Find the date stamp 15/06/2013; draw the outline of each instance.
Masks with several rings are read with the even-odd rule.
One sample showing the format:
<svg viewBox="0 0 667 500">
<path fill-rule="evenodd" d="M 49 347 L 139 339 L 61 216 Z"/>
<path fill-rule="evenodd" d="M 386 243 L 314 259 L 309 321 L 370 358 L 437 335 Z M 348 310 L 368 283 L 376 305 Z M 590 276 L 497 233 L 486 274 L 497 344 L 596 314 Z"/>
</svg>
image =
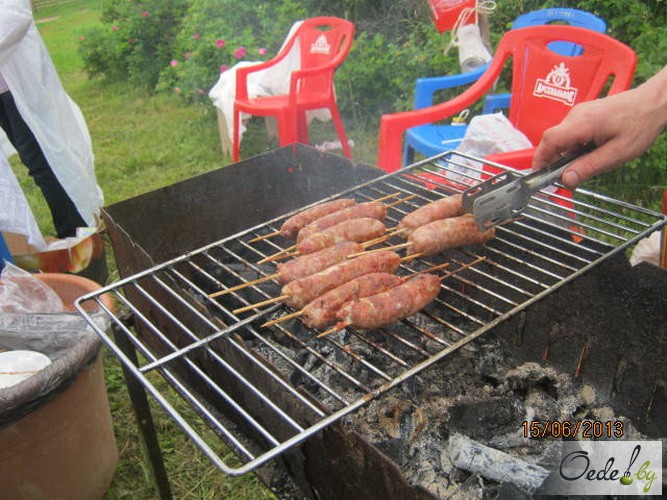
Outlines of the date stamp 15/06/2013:
<svg viewBox="0 0 667 500">
<path fill-rule="evenodd" d="M 523 421 L 522 424 L 524 437 L 536 439 L 545 438 L 574 438 L 578 437 L 582 439 L 619 439 L 623 437 L 625 431 L 623 422 L 619 420 L 602 421 L 596 420 L 570 420 L 558 421 L 560 420 L 548 421 L 535 420 L 533 421 Z"/>
</svg>

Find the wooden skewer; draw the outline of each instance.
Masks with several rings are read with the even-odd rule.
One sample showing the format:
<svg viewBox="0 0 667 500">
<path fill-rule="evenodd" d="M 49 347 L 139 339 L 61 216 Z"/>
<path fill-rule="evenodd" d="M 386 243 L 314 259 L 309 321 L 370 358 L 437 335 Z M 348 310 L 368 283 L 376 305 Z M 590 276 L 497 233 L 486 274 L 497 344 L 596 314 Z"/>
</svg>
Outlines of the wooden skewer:
<svg viewBox="0 0 667 500">
<path fill-rule="evenodd" d="M 483 261 L 486 260 L 486 256 L 482 256 L 477 259 L 454 270 L 444 275 L 440 278 L 441 281 L 452 276 L 465 269 L 473 266 L 478 263 Z"/>
<path fill-rule="evenodd" d="M 413 260 L 421 257 L 426 255 L 425 253 L 421 252 L 419 253 L 410 254 L 403 258 L 407 261 L 409 260 Z"/>
<path fill-rule="evenodd" d="M 246 306 L 233 310 L 233 314 L 239 314 L 254 309 L 258 308 L 275 303 L 279 302 L 288 298 L 289 298 L 289 295 L 283 295 L 276 297 L 257 303 Z"/>
<path fill-rule="evenodd" d="M 271 275 L 260 278 L 255 280 L 240 284 L 230 288 L 223 290 L 218 291 L 208 295 L 208 298 L 215 298 L 244 288 L 250 286 L 265 282 L 279 277 L 279 272 Z"/>
<path fill-rule="evenodd" d="M 271 256 L 271 257 L 257 263 L 263 263 L 274 262 L 280 260 L 287 259 L 301 255 L 300 252 L 296 251 L 296 252 L 289 253 L 285 253 L 280 255 Z"/>
<path fill-rule="evenodd" d="M 407 281 L 409 279 L 416 275 L 425 273 L 429 273 L 443 269 L 448 267 L 451 264 L 448 262 L 442 264 L 434 266 L 431 267 L 421 271 L 418 271 L 410 275 L 404 277 L 403 279 Z"/>
<path fill-rule="evenodd" d="M 390 239 L 395 236 L 403 230 L 388 229 L 386 233 L 382 236 L 362 243 L 362 247 L 366 248 L 382 243 Z"/>
<path fill-rule="evenodd" d="M 380 198 L 375 199 L 375 201 L 379 201 L 381 202 L 391 198 L 393 198 L 401 194 L 400 192 L 396 192 L 391 194 L 390 194 Z"/>
<path fill-rule="evenodd" d="M 323 332 L 317 335 L 316 338 L 322 338 L 327 336 L 337 331 L 341 330 L 345 328 L 350 324 L 346 323 L 339 323 L 334 326 Z"/>
<path fill-rule="evenodd" d="M 358 256 L 367 254 L 372 252 L 389 251 L 400 249 L 407 247 L 410 243 L 402 243 L 404 244 L 399 244 L 380 248 L 357 253 L 348 255 L 347 258 L 350 259 Z"/>
<path fill-rule="evenodd" d="M 259 236 L 248 241 L 249 244 L 255 243 L 281 234 L 280 230 L 260 236 Z"/>
<path fill-rule="evenodd" d="M 295 249 L 297 245 L 292 245 L 292 246 L 284 249 L 280 251 L 257 262 L 257 264 L 261 264 L 282 258 L 281 256 Z"/>
<path fill-rule="evenodd" d="M 285 315 L 270 321 L 266 322 L 265 323 L 260 326 L 262 327 L 267 327 L 275 325 L 288 320 L 291 319 L 301 316 L 303 314 L 303 310 L 302 310 L 289 314 Z"/>
<path fill-rule="evenodd" d="M 410 200 L 411 199 L 416 197 L 417 196 L 415 193 L 404 198 L 398 200 L 390 204 L 388 204 L 387 203 L 386 208 L 391 208 L 402 203 Z"/>
</svg>

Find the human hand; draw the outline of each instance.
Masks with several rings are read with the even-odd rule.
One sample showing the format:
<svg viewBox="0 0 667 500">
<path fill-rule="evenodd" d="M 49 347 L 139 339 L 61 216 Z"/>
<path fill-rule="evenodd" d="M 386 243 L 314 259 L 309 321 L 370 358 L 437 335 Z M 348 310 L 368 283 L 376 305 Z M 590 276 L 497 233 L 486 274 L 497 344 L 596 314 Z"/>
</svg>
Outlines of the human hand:
<svg viewBox="0 0 667 500">
<path fill-rule="evenodd" d="M 586 180 L 616 167 L 640 155 L 649 148 L 667 124 L 667 67 L 656 75 L 635 89 L 601 99 L 586 102 L 576 105 L 560 124 L 545 131 L 533 159 L 533 168 L 540 168 L 553 159 L 579 145 L 593 142 L 597 145 L 596 149 L 572 162 L 561 176 L 562 183 L 571 188 Z"/>
</svg>

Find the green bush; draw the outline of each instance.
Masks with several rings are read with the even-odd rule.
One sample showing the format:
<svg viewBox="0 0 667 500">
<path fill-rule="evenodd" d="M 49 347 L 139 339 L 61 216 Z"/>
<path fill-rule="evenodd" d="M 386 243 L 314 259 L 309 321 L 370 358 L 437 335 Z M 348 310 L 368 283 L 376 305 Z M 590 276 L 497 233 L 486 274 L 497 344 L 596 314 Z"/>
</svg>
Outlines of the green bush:
<svg viewBox="0 0 667 500">
<path fill-rule="evenodd" d="M 100 76 L 113 80 L 126 79 L 139 86 L 154 89 L 161 73 L 171 60 L 174 42 L 185 14 L 189 0 L 155 0 L 151 1 L 123 0 L 102 0 L 102 16 L 103 26 L 89 30 L 83 34 L 79 51 L 83 61 L 84 68 L 91 77 Z"/>
<path fill-rule="evenodd" d="M 184 21 L 176 38 L 169 66 L 163 68 L 157 90 L 175 90 L 188 100 L 198 100 L 204 98 L 219 77 L 220 72 L 243 60 L 261 61 L 276 54 L 294 21 L 307 17 L 305 11 L 294 1 L 286 0 L 278 4 L 271 2 L 239 2 L 235 0 L 196 0 L 191 3 Z"/>
</svg>

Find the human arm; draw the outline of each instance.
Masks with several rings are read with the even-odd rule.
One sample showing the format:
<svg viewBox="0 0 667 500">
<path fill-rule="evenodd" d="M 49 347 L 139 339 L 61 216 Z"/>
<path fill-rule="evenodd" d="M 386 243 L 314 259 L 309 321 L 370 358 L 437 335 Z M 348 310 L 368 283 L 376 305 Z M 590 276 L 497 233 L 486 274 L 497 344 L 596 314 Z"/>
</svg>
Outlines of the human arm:
<svg viewBox="0 0 667 500">
<path fill-rule="evenodd" d="M 561 123 L 545 131 L 533 159 L 533 167 L 540 168 L 550 160 L 578 145 L 594 142 L 597 146 L 595 150 L 572 162 L 560 178 L 566 186 L 573 188 L 578 184 L 602 173 L 611 170 L 640 155 L 650 147 L 667 125 L 667 65 L 662 70 L 637 88 L 621 93 L 576 105 Z"/>
</svg>

